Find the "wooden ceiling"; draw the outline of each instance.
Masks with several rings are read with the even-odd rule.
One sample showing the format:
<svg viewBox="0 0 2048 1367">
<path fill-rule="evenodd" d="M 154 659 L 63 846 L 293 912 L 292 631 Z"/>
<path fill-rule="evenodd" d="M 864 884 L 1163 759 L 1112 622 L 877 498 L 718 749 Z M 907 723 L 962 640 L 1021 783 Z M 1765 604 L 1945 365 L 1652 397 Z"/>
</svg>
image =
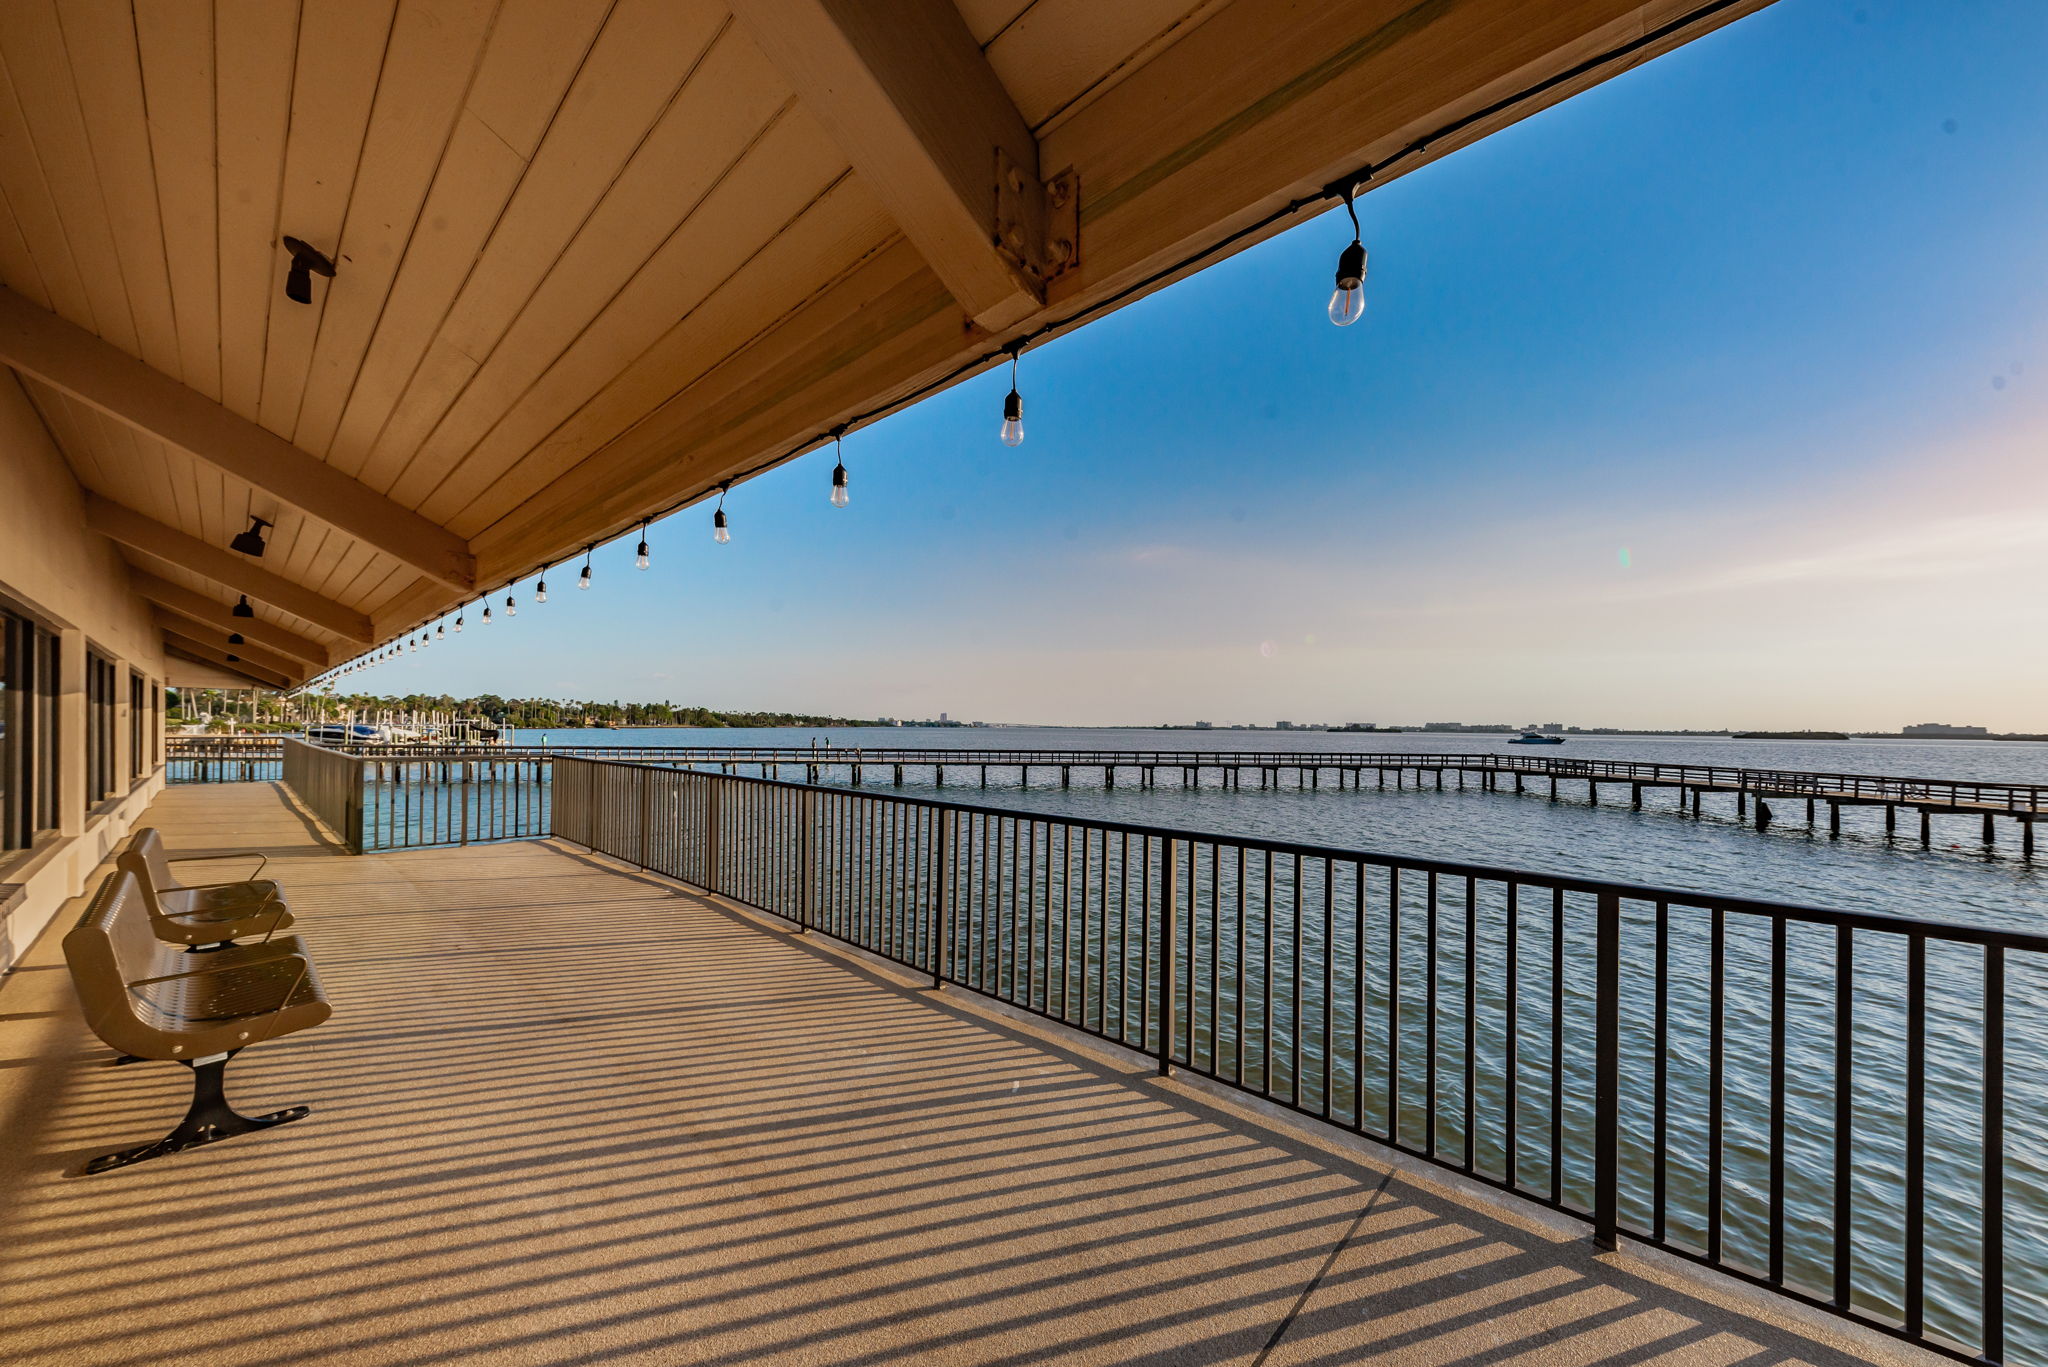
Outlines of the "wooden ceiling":
<svg viewBox="0 0 2048 1367">
<path fill-rule="evenodd" d="M 266 634 L 262 675 L 296 682 L 486 590 L 812 445 L 836 424 L 887 410 L 987 363 L 1007 340 L 1139 296 L 1314 213 L 1323 187 L 1377 165 L 1384 181 L 1765 4 L 1764 0 L 335 0 L 8 0 L 0 19 L 0 347 L 90 495 L 88 525 L 121 543 L 178 650 L 217 645 L 218 613 L 246 593 Z M 336 259 L 305 305 L 285 299 L 286 233 Z M 261 561 L 224 549 L 253 513 L 275 523 Z"/>
</svg>

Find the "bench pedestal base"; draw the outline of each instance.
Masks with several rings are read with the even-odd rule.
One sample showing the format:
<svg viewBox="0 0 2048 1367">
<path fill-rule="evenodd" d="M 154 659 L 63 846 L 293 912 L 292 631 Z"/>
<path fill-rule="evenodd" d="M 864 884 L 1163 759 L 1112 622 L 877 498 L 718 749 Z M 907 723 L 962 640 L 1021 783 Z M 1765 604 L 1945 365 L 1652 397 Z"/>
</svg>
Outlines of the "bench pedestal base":
<svg viewBox="0 0 2048 1367">
<path fill-rule="evenodd" d="M 186 1064 L 193 1070 L 194 1092 L 186 1117 L 170 1134 L 152 1143 L 97 1157 L 87 1162 L 82 1171 L 87 1175 L 97 1174 L 242 1135 L 286 1124 L 309 1115 L 311 1107 L 296 1106 L 254 1117 L 239 1114 L 227 1102 L 224 1091 L 224 1072 L 231 1055 L 206 1062 Z"/>
</svg>

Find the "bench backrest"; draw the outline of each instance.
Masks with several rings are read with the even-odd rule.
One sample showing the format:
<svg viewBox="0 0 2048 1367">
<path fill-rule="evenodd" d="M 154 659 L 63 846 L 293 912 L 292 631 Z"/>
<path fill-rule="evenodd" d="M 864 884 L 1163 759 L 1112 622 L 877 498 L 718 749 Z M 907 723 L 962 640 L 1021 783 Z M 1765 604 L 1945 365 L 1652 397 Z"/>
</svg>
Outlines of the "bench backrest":
<svg viewBox="0 0 2048 1367">
<path fill-rule="evenodd" d="M 155 828 L 143 827 L 134 831 L 120 857 L 121 864 L 148 882 L 157 890 L 173 890 L 181 886 L 171 873 L 167 851 L 161 836 Z"/>
<path fill-rule="evenodd" d="M 89 1028 L 105 1043 L 125 1053 L 148 1057 L 166 1057 L 168 1017 L 153 1007 L 147 996 L 131 991 L 128 984 L 158 975 L 166 951 L 151 927 L 140 882 L 132 872 L 118 868 L 100 886 L 81 917 L 62 942 L 66 961 Z"/>
</svg>

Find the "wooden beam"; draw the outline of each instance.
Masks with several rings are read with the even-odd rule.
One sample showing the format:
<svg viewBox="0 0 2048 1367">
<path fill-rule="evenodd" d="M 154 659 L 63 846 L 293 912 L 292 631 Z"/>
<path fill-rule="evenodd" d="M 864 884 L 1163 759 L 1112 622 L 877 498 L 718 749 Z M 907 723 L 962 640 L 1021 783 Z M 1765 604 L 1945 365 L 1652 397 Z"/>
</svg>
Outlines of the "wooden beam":
<svg viewBox="0 0 2048 1367">
<path fill-rule="evenodd" d="M 186 569 L 365 646 L 374 640 L 368 617 L 259 567 L 252 559 L 207 544 L 88 491 L 85 499 L 87 527 L 124 545 Z"/>
<path fill-rule="evenodd" d="M 294 686 L 296 678 L 276 673 L 244 659 L 232 662 L 227 659 L 229 651 L 192 639 L 167 628 L 164 633 L 167 651 L 175 653 L 240 674 L 265 687 L 282 689 Z"/>
<path fill-rule="evenodd" d="M 221 632 L 240 632 L 249 640 L 303 661 L 317 670 L 327 668 L 333 660 L 330 651 L 319 643 L 264 620 L 233 617 L 231 606 L 139 569 L 131 569 L 131 586 L 144 599 Z"/>
<path fill-rule="evenodd" d="M 168 443 L 457 590 L 475 587 L 475 563 L 463 539 L 99 338 L 5 288 L 0 288 L 0 361 L 92 407 L 131 428 Z"/>
<path fill-rule="evenodd" d="M 167 644 L 164 652 L 166 657 L 165 682 L 169 687 L 184 689 L 193 688 L 220 689 L 273 686 L 249 675 L 239 673 L 239 666 L 230 666 L 201 659 Z"/>
<path fill-rule="evenodd" d="M 802 103 L 826 128 L 853 166 L 974 322 L 991 333 L 1008 328 L 1044 307 L 1047 210 L 1037 140 L 987 61 L 952 0 L 728 0 L 737 21 L 790 82 Z"/>
<path fill-rule="evenodd" d="M 226 639 L 227 634 L 210 623 L 191 619 L 170 610 L 159 608 L 153 615 L 156 625 L 165 632 L 209 645 L 270 673 L 296 680 L 309 676 L 313 671 L 304 663 L 274 653 L 260 646 L 246 641 L 241 645 L 229 644 Z"/>
</svg>

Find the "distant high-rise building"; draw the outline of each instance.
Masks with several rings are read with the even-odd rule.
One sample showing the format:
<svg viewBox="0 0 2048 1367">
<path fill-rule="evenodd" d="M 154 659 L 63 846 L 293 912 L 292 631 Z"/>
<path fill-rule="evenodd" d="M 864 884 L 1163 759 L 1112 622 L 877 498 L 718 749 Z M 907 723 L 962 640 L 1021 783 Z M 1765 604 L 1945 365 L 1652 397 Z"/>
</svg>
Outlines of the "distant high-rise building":
<svg viewBox="0 0 2048 1367">
<path fill-rule="evenodd" d="M 1275 729 L 1284 731 L 1294 729 L 1293 722 L 1286 720 L 1280 720 L 1276 722 Z"/>
<path fill-rule="evenodd" d="M 947 723 L 950 719 L 948 713 L 942 711 L 939 716 L 939 720 L 942 724 Z"/>
<path fill-rule="evenodd" d="M 1202 730 L 1212 729 L 1212 723 L 1201 720 L 1194 723 L 1195 729 Z"/>
<path fill-rule="evenodd" d="M 1908 736 L 1984 736 L 1989 734 L 1986 727 L 1978 725 L 1957 725 L 1938 723 L 1926 723 L 1905 726 L 1902 730 L 1902 734 Z"/>
</svg>

